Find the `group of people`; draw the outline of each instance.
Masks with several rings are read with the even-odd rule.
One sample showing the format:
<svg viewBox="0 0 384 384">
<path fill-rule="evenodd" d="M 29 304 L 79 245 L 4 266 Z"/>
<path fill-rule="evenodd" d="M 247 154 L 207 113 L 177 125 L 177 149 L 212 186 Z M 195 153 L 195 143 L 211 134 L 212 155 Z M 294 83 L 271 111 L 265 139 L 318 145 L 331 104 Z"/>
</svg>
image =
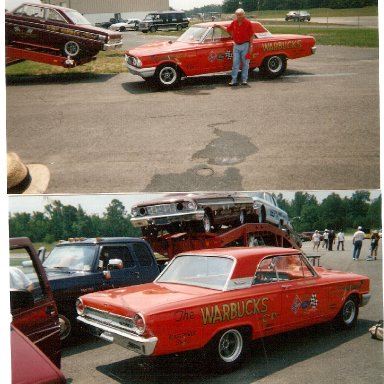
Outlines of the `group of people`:
<svg viewBox="0 0 384 384">
<path fill-rule="evenodd" d="M 313 246 L 313 250 L 319 251 L 320 244 L 322 240 L 322 248 L 325 248 L 325 250 L 332 251 L 337 238 L 337 250 L 342 249 L 340 250 L 344 251 L 344 245 L 345 237 L 342 231 L 336 234 L 334 230 L 325 229 L 322 235 L 317 229 L 312 236 Z"/>
<path fill-rule="evenodd" d="M 325 229 L 322 236 L 318 230 L 315 231 L 312 237 L 313 247 L 313 251 L 318 251 L 322 239 L 322 247 L 329 251 L 333 251 L 333 246 L 337 240 L 337 250 L 341 250 L 344 251 L 345 236 L 343 232 L 339 231 L 337 234 L 332 230 Z M 353 260 L 358 260 L 361 252 L 363 241 L 366 235 L 361 226 L 359 226 L 357 230 L 353 235 L 352 241 L 353 245 L 353 252 L 352 254 Z M 370 238 L 370 256 L 367 257 L 367 260 L 377 260 L 377 251 L 380 237 L 377 230 L 373 232 Z"/>
</svg>

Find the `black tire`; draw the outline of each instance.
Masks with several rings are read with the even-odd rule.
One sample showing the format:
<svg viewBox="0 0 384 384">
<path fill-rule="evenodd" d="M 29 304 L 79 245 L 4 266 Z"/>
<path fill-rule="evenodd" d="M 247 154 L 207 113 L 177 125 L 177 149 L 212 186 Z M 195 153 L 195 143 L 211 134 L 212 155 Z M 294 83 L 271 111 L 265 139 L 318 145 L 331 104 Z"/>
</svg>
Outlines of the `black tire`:
<svg viewBox="0 0 384 384">
<path fill-rule="evenodd" d="M 179 24 L 176 26 L 176 30 L 179 31 L 181 31 L 183 27 L 181 26 L 183 25 Z"/>
<path fill-rule="evenodd" d="M 249 343 L 249 338 L 246 333 L 241 330 L 232 328 L 234 329 L 228 329 L 215 336 L 209 344 L 207 348 L 210 357 L 214 362 L 213 367 L 219 372 L 226 372 L 231 371 L 239 367 L 245 358 Z"/>
<path fill-rule="evenodd" d="M 156 26 L 151 26 L 149 29 L 150 32 L 153 33 L 157 31 L 157 30 Z"/>
<path fill-rule="evenodd" d="M 80 52 L 80 47 L 78 43 L 74 41 L 67 41 L 64 46 L 63 48 L 63 52 L 65 56 L 74 57 L 78 56 Z"/>
<path fill-rule="evenodd" d="M 72 333 L 72 324 L 68 317 L 64 315 L 59 313 L 60 334 L 60 338 L 61 342 L 68 340 Z"/>
<path fill-rule="evenodd" d="M 163 88 L 170 88 L 174 87 L 178 85 L 181 79 L 181 73 L 179 69 L 176 65 L 172 64 L 164 64 L 162 65 L 156 69 L 155 76 L 157 83 Z"/>
<path fill-rule="evenodd" d="M 195 224 L 195 229 L 197 232 L 208 233 L 212 231 L 213 222 L 212 221 L 210 214 L 206 211 L 204 214 L 203 219 Z"/>
<path fill-rule="evenodd" d="M 355 297 L 349 297 L 344 303 L 342 307 L 335 320 L 335 324 L 337 328 L 342 329 L 349 329 L 353 328 L 356 324 L 358 317 L 359 309 L 357 301 Z"/>
<path fill-rule="evenodd" d="M 281 55 L 273 55 L 275 56 L 270 56 L 265 58 L 262 65 L 261 69 L 264 76 L 266 76 L 270 78 L 275 78 L 281 76 L 285 71 L 287 67 L 287 60 L 285 56 Z"/>
<path fill-rule="evenodd" d="M 122 25 L 119 29 L 120 32 L 125 32 L 126 30 L 127 29 L 123 26 Z"/>
</svg>

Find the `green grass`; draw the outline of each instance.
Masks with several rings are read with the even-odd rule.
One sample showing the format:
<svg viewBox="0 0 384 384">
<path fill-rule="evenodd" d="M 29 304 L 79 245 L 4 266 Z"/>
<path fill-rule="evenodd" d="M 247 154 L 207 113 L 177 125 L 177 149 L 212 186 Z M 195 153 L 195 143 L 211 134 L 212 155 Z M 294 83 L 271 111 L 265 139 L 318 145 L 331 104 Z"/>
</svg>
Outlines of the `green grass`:
<svg viewBox="0 0 384 384">
<path fill-rule="evenodd" d="M 357 47 L 368 47 L 370 48 L 379 46 L 379 41 L 378 30 L 365 28 L 366 29 L 346 28 L 325 28 L 311 27 L 301 28 L 297 26 L 296 27 L 274 26 L 269 26 L 268 29 L 273 33 L 278 34 L 282 33 L 283 34 L 290 33 L 311 35 L 315 37 L 317 45 L 333 45 Z"/>
<path fill-rule="evenodd" d="M 369 6 L 361 8 L 339 9 L 321 8 L 309 9 L 305 9 L 310 13 L 312 17 L 337 17 L 372 16 L 378 16 L 378 6 Z M 265 11 L 253 12 L 247 13 L 247 15 L 262 19 L 275 18 L 285 18 L 286 13 L 290 11 L 296 9 L 290 9 L 288 10 Z"/>
</svg>

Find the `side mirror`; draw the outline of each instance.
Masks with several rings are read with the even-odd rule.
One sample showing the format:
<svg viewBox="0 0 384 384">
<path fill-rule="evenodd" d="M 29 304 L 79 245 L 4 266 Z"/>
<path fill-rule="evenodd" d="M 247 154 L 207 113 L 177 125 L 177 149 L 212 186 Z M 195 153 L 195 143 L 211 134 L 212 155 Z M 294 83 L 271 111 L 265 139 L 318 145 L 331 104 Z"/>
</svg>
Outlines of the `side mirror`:
<svg viewBox="0 0 384 384">
<path fill-rule="evenodd" d="M 28 291 L 24 290 L 19 290 L 11 289 L 10 292 L 10 302 L 11 310 L 22 309 L 27 309 L 33 307 L 34 303 L 34 299 L 32 294 Z"/>
<path fill-rule="evenodd" d="M 108 265 L 108 270 L 123 269 L 123 263 L 121 259 L 110 259 Z"/>
</svg>

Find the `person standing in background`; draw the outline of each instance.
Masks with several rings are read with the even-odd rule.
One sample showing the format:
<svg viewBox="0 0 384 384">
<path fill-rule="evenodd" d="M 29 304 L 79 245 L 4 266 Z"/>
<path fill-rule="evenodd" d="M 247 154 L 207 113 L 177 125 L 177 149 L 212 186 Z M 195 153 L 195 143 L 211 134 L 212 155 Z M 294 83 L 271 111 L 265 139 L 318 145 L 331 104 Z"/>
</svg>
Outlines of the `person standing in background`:
<svg viewBox="0 0 384 384">
<path fill-rule="evenodd" d="M 358 260 L 359 258 L 362 246 L 362 243 L 365 237 L 365 233 L 362 231 L 362 227 L 360 226 L 359 226 L 357 231 L 354 233 L 352 243 L 353 241 L 353 260 Z"/>
<path fill-rule="evenodd" d="M 344 251 L 344 244 L 345 238 L 344 234 L 341 229 L 340 231 L 337 235 L 337 239 L 338 241 L 337 245 L 337 249 L 338 251 L 340 246 L 341 246 L 341 250 Z"/>
</svg>

